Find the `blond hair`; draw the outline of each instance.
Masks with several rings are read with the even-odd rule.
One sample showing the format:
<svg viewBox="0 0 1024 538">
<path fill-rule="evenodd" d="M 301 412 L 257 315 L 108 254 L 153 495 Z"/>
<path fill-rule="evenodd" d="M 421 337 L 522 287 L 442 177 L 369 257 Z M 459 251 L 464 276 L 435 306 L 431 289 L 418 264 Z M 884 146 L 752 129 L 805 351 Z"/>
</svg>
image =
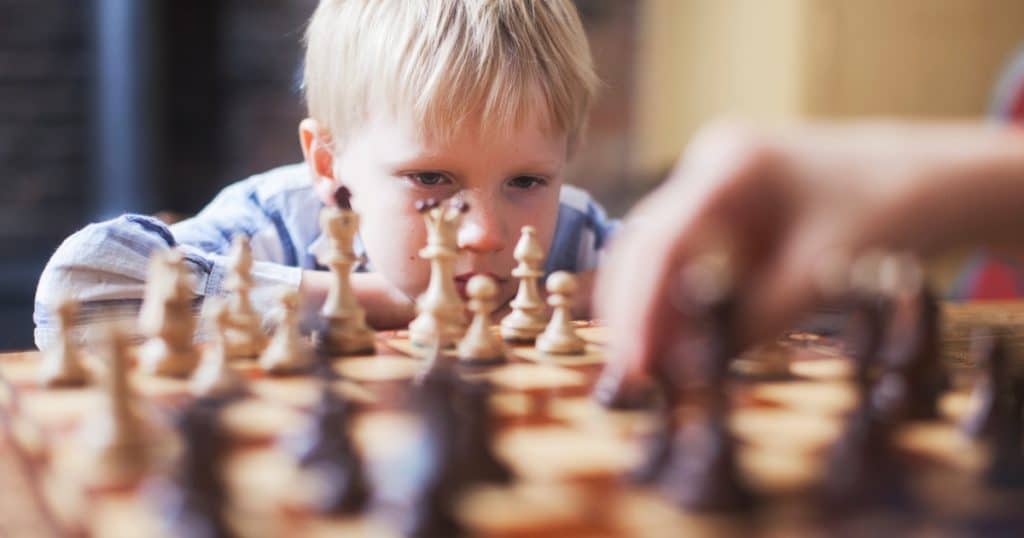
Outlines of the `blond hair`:
<svg viewBox="0 0 1024 538">
<path fill-rule="evenodd" d="M 545 111 L 546 126 L 567 133 L 572 148 L 583 128 L 597 85 L 586 37 L 572 0 L 321 0 L 309 23 L 306 38 L 304 90 L 310 116 L 328 128 L 335 140 L 342 139 L 364 119 L 370 106 L 385 105 L 396 115 L 409 114 L 426 136 L 448 136 L 470 118 L 479 118 L 487 133 L 508 132 L 539 106 Z"/>
</svg>

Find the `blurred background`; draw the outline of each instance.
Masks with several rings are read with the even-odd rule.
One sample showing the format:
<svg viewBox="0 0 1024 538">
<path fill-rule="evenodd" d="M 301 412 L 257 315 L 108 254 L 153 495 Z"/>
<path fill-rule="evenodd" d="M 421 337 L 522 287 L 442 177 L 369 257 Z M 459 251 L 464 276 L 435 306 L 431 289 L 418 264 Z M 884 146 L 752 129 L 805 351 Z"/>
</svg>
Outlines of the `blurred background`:
<svg viewBox="0 0 1024 538">
<path fill-rule="evenodd" d="M 33 293 L 41 268 L 62 239 L 85 224 L 126 212 L 192 214 L 227 183 L 301 158 L 295 132 L 304 111 L 297 89 L 301 35 L 316 0 L 0 0 L 0 349 L 31 347 Z M 1024 40 L 1024 2 L 1015 0 L 577 0 L 604 85 L 585 146 L 572 168 L 571 181 L 585 186 L 617 216 L 661 180 L 697 127 L 722 114 L 776 124 L 806 118 L 846 118 L 868 116 L 1008 119 L 1024 115 L 1014 52 Z M 970 271 L 996 271 L 990 293 L 1013 293 L 1013 259 L 954 256 L 935 264 L 937 279 L 954 295 L 965 259 Z"/>
</svg>

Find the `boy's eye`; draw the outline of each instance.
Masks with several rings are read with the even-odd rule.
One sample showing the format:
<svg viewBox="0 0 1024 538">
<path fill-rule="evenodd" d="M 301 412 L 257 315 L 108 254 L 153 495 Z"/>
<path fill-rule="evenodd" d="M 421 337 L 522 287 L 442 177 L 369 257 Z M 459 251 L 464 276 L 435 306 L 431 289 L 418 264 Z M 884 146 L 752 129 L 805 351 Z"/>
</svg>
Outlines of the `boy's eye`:
<svg viewBox="0 0 1024 538">
<path fill-rule="evenodd" d="M 425 186 L 435 186 L 450 183 L 450 180 L 441 173 L 429 172 L 410 174 L 409 177 L 417 184 Z"/>
<path fill-rule="evenodd" d="M 541 178 L 530 176 L 519 176 L 510 180 L 508 183 L 513 188 L 526 190 L 547 184 L 547 181 Z"/>
</svg>

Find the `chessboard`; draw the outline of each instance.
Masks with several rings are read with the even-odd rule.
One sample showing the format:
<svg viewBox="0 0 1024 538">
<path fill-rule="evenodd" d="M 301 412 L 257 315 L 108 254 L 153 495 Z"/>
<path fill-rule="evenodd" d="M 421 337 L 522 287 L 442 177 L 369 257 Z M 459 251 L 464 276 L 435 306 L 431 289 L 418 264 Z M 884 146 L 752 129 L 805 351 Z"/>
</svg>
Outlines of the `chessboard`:
<svg viewBox="0 0 1024 538">
<path fill-rule="evenodd" d="M 604 362 L 605 329 L 596 323 L 575 322 L 578 334 L 587 341 L 585 354 L 564 356 L 542 354 L 530 346 L 510 346 L 507 361 L 492 365 L 454 366 L 461 379 L 490 382 L 487 398 L 493 454 L 511 471 L 511 481 L 478 484 L 460 495 L 452 511 L 457 522 L 469 535 L 490 536 L 795 536 L 832 534 L 871 535 L 969 535 L 1021 528 L 1019 490 L 992 488 L 982 479 L 989 457 L 985 446 L 962 433 L 960 424 L 970 412 L 974 370 L 962 364 L 951 364 L 952 388 L 941 397 L 939 419 L 902 425 L 895 434 L 896 456 L 909 481 L 907 502 L 879 504 L 839 513 L 821 508 L 818 500 L 830 453 L 844 429 L 845 419 L 858 405 L 851 360 L 836 342 L 815 334 L 791 333 L 770 346 L 770 371 L 756 367 L 764 358 L 749 352 L 733 365 L 728 428 L 736 439 L 738 474 L 754 496 L 749 510 L 698 512 L 678 506 L 658 487 L 641 484 L 629 477 L 643 462 L 659 426 L 654 414 L 643 410 L 609 410 L 591 396 Z M 269 376 L 253 360 L 232 360 L 228 365 L 246 378 L 245 394 L 222 405 L 217 416 L 228 447 L 209 472 L 218 474 L 225 484 L 226 516 L 233 534 L 241 536 L 400 536 L 411 510 L 409 483 L 423 463 L 425 423 L 413 395 L 427 365 L 404 331 L 376 333 L 373 353 L 329 360 L 334 374 Z M 154 428 L 153 439 L 162 453 L 140 478 L 112 486 L 91 484 L 92 465 L 81 441 L 83 425 L 104 407 L 104 391 L 96 385 L 74 388 L 40 387 L 38 352 L 0 354 L 0 416 L 3 426 L 2 450 L 15 452 L 27 470 L 34 500 L 56 534 L 79 536 L 170 536 L 154 492 L 172 471 L 182 443 L 174 438 L 173 418 L 193 403 L 187 379 L 162 378 L 133 367 L 128 378 Z M 309 428 L 324 386 L 356 407 L 348 428 L 364 463 L 371 498 L 360 511 L 342 516 L 320 515 L 309 501 L 320 486 L 298 470 L 291 442 Z M 683 424 L 700 419 L 700 404 L 684 400 L 675 415 Z"/>
</svg>

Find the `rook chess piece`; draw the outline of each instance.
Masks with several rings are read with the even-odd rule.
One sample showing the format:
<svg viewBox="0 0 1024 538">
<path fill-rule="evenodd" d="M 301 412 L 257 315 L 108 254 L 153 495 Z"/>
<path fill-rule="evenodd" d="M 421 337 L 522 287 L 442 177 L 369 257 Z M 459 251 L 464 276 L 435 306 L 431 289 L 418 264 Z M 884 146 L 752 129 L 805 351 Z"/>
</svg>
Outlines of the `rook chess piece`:
<svg viewBox="0 0 1024 538">
<path fill-rule="evenodd" d="M 521 235 L 513 254 L 518 264 L 512 271 L 511 275 L 520 281 L 516 296 L 510 304 L 512 311 L 502 319 L 500 325 L 501 335 L 504 340 L 517 343 L 531 343 L 545 328 L 547 321 L 545 304 L 539 293 L 538 279 L 544 276 L 543 265 L 545 253 L 536 237 L 536 229 L 531 226 L 524 226 L 521 231 Z"/>
<path fill-rule="evenodd" d="M 262 328 L 262 319 L 251 304 L 250 293 L 253 283 L 252 270 L 253 262 L 251 248 L 248 238 L 240 235 L 234 238 L 229 262 L 230 274 L 225 283 L 225 289 L 229 290 L 228 316 L 224 334 L 225 353 L 228 359 L 253 359 L 258 357 L 266 345 L 267 338 Z"/>
<path fill-rule="evenodd" d="M 226 334 L 229 329 L 229 310 L 225 304 L 219 301 L 211 307 L 212 315 L 209 332 L 212 340 L 205 351 L 201 363 L 192 376 L 190 386 L 193 393 L 198 396 L 229 398 L 245 392 L 245 383 L 244 378 L 228 365 Z"/>
<path fill-rule="evenodd" d="M 258 361 L 262 370 L 271 374 L 292 374 L 301 372 L 310 368 L 313 362 L 309 347 L 300 332 L 298 321 L 299 295 L 297 291 L 291 290 L 284 290 L 280 296 L 280 309 L 278 323 L 270 342 Z"/>
<path fill-rule="evenodd" d="M 490 364 L 502 361 L 505 357 L 505 350 L 502 342 L 490 329 L 490 315 L 494 307 L 494 300 L 498 292 L 498 287 L 492 278 L 482 275 L 477 275 L 470 279 L 467 285 L 467 292 L 470 297 L 469 308 L 475 314 L 463 340 L 458 345 L 457 352 L 460 359 L 464 362 L 474 364 Z"/>
<path fill-rule="evenodd" d="M 40 369 L 40 385 L 48 387 L 72 387 L 86 385 L 90 379 L 90 373 L 84 365 L 79 347 L 72 339 L 71 332 L 78 309 L 78 304 L 71 299 L 63 299 L 58 304 L 54 313 L 57 319 L 59 340 L 50 347 L 43 351 Z"/>
<path fill-rule="evenodd" d="M 329 355 L 350 355 L 374 352 L 374 332 L 366 326 L 365 312 L 358 302 L 350 282 L 352 267 L 358 260 L 353 247 L 353 242 L 359 228 L 359 216 L 351 208 L 349 190 L 342 186 L 335 193 L 336 206 L 323 209 L 320 215 L 320 226 L 330 243 L 328 254 L 318 261 L 331 269 L 332 280 L 328 295 L 322 310 L 322 329 L 313 335 L 317 348 Z"/>
<path fill-rule="evenodd" d="M 428 233 L 428 243 L 419 253 L 419 257 L 430 260 L 431 274 L 427 289 L 417 300 L 418 316 L 409 324 L 409 337 L 412 344 L 419 347 L 429 347 L 439 338 L 446 347 L 455 343 L 466 330 L 465 306 L 454 285 L 454 265 L 459 253 L 457 234 L 463 215 L 469 210 L 469 206 L 459 200 L 443 203 L 433 199 L 417 201 L 416 208 L 423 215 Z"/>
<path fill-rule="evenodd" d="M 544 331 L 536 340 L 536 348 L 544 353 L 565 355 L 582 354 L 585 350 L 585 341 L 577 335 L 573 325 L 570 310 L 572 302 L 572 296 L 576 291 L 577 286 L 575 278 L 571 273 L 559 271 L 549 275 L 547 283 L 547 290 L 549 294 L 548 302 L 553 308 L 553 316 Z"/>
<path fill-rule="evenodd" d="M 189 375 L 197 365 L 199 357 L 193 342 L 195 324 L 192 307 L 193 295 L 189 281 L 190 276 L 185 266 L 185 260 L 180 251 L 172 250 L 154 253 L 155 259 L 150 265 L 145 301 L 140 313 L 139 326 L 148 339 L 138 352 L 142 370 L 155 375 L 181 377 Z"/>
</svg>

